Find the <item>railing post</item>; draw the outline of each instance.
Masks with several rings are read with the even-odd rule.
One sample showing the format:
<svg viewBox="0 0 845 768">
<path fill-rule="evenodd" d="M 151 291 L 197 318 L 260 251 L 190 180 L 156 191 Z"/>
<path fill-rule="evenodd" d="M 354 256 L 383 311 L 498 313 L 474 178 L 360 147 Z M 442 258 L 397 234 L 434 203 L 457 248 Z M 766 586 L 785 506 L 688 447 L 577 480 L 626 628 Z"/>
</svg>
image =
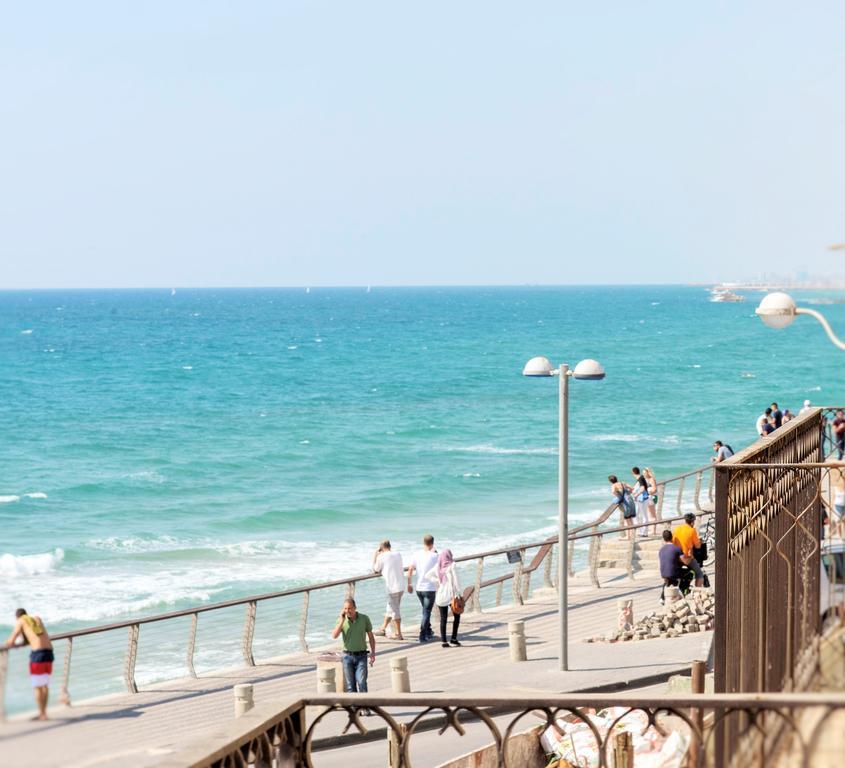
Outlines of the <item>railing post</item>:
<svg viewBox="0 0 845 768">
<path fill-rule="evenodd" d="M 8 650 L 2 649 L 4 650 L 0 650 L 0 722 L 5 722 L 6 718 L 5 699 L 5 693 L 8 665 Z"/>
<path fill-rule="evenodd" d="M 514 605 L 523 605 L 522 590 L 522 578 L 524 563 L 524 550 L 519 550 L 520 558 L 515 567 L 513 577 L 513 599 Z"/>
<path fill-rule="evenodd" d="M 699 753 L 702 742 L 702 737 L 704 726 L 704 717 L 702 708 L 693 708 L 690 713 L 690 718 L 697 728 L 698 733 L 692 735 L 689 748 L 690 760 L 690 765 L 695 766 L 699 765 Z M 705 691 L 706 662 L 697 660 L 692 662 L 691 669 L 691 692 L 693 695 L 698 694 L 703 694 Z"/>
<path fill-rule="evenodd" d="M 60 702 L 70 707 L 71 701 L 69 691 L 69 681 L 72 657 L 73 641 L 73 637 L 68 637 L 65 651 L 64 664 L 62 680 L 62 684 L 60 690 Z"/>
<path fill-rule="evenodd" d="M 575 541 L 571 539 L 568 542 L 568 552 L 569 576 L 575 576 L 574 563 L 574 559 Z"/>
<path fill-rule="evenodd" d="M 685 482 L 686 478 L 681 476 L 679 484 L 676 505 L 678 515 L 682 515 L 682 505 Z"/>
<path fill-rule="evenodd" d="M 666 490 L 666 484 L 664 483 L 662 484 L 658 484 L 658 501 L 657 512 L 658 520 L 662 520 L 663 505 L 664 505 Z"/>
<path fill-rule="evenodd" d="M 481 586 L 483 578 L 484 557 L 481 557 L 477 565 L 475 583 L 472 600 L 473 610 L 481 614 L 482 610 L 480 596 Z"/>
<path fill-rule="evenodd" d="M 355 595 L 356 587 L 356 582 L 352 581 L 347 583 L 346 594 L 346 599 L 350 598 L 354 599 Z"/>
<path fill-rule="evenodd" d="M 198 623 L 198 613 L 192 614 L 191 627 L 189 633 L 187 652 L 187 665 L 190 676 L 196 678 L 197 676 L 194 665 L 194 658 L 196 642 L 196 638 Z"/>
<path fill-rule="evenodd" d="M 554 552 L 554 546 L 553 544 L 546 556 L 544 563 L 544 586 L 550 588 L 555 587 L 551 577 L 552 571 L 552 564 Z"/>
<path fill-rule="evenodd" d="M 307 641 L 307 626 L 310 597 L 310 592 L 306 591 L 303 595 L 303 602 L 301 612 L 299 630 L 299 637 L 300 647 L 302 651 L 307 653 L 309 649 Z"/>
<path fill-rule="evenodd" d="M 128 644 L 126 652 L 124 668 L 124 679 L 127 690 L 131 693 L 137 693 L 138 691 L 135 679 L 135 669 L 137 654 L 138 641 L 140 628 L 140 624 L 131 624 L 128 629 Z"/>
<path fill-rule="evenodd" d="M 253 643 L 257 606 L 257 601 L 250 601 L 247 605 L 247 607 L 242 642 L 242 655 L 245 662 L 248 666 L 255 666 L 253 651 Z"/>
<path fill-rule="evenodd" d="M 714 501 L 715 493 L 715 485 L 716 473 L 712 468 L 710 471 L 710 476 L 708 494 L 710 502 Z"/>
<path fill-rule="evenodd" d="M 497 584 L 496 601 L 496 607 L 501 606 L 503 597 L 503 582 L 499 581 Z"/>
<path fill-rule="evenodd" d="M 591 537 L 589 553 L 588 554 L 588 569 L 591 581 L 596 588 L 601 587 L 597 576 L 602 542 L 602 535 L 598 533 L 598 528 L 592 529 L 596 535 Z"/>
<path fill-rule="evenodd" d="M 699 471 L 696 475 L 696 480 L 694 496 L 694 505 L 697 512 L 701 512 L 700 499 L 700 492 L 702 483 L 702 479 L 703 471 Z"/>
<path fill-rule="evenodd" d="M 634 575 L 633 560 L 639 537 L 638 533 L 635 530 L 634 534 L 630 540 L 627 568 L 627 572 L 629 579 L 634 580 Z"/>
</svg>

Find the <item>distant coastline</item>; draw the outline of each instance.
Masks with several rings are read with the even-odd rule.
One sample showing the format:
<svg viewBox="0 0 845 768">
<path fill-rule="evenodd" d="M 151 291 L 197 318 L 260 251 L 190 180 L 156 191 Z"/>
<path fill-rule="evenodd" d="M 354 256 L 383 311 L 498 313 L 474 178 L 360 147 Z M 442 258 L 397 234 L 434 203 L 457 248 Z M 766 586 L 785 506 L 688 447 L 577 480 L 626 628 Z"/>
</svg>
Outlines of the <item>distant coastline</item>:
<svg viewBox="0 0 845 768">
<path fill-rule="evenodd" d="M 688 285 L 695 287 L 702 287 L 711 290 L 751 291 L 764 293 L 774 291 L 802 290 L 807 291 L 845 291 L 845 280 L 832 280 L 830 281 L 776 281 L 754 282 L 689 283 Z"/>
</svg>

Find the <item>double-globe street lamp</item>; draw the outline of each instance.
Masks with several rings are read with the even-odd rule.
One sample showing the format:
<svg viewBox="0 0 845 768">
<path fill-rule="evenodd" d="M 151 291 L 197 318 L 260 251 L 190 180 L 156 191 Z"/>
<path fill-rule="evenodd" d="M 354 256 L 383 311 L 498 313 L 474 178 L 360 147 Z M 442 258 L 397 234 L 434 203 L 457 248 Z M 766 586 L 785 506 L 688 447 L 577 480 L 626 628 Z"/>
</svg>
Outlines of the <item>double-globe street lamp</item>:
<svg viewBox="0 0 845 768">
<path fill-rule="evenodd" d="M 589 359 L 581 360 L 572 371 L 567 364 L 561 364 L 558 368 L 554 368 L 547 357 L 535 357 L 527 362 L 523 370 L 523 375 L 531 377 L 559 376 L 559 433 L 558 534 L 558 600 L 559 622 L 559 670 L 568 671 L 568 573 L 569 569 L 568 556 L 568 422 L 569 378 L 584 380 L 600 380 L 606 378 L 603 366 L 595 360 Z"/>
<path fill-rule="evenodd" d="M 795 301 L 789 294 L 782 292 L 774 292 L 768 294 L 764 297 L 755 311 L 764 323 L 771 328 L 780 329 L 789 326 L 798 315 L 808 315 L 814 317 L 823 327 L 831 341 L 842 350 L 845 350 L 845 343 L 836 336 L 825 317 L 820 313 L 812 309 L 797 307 Z"/>
</svg>

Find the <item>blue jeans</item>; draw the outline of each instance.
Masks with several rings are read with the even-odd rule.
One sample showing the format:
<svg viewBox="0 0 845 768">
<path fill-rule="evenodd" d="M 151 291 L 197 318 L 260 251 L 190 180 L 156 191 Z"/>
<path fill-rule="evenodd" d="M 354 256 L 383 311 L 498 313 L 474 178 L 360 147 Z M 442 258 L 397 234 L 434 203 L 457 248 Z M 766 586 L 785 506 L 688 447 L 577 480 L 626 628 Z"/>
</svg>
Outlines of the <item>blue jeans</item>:
<svg viewBox="0 0 845 768">
<path fill-rule="evenodd" d="M 368 656 L 367 652 L 359 653 L 355 654 L 344 652 L 342 659 L 343 672 L 344 676 L 344 690 L 348 693 L 353 692 L 365 693 L 368 691 L 367 684 L 368 668 L 367 664 L 368 660 Z"/>
<path fill-rule="evenodd" d="M 434 635 L 431 624 L 431 616 L 434 606 L 436 591 L 417 591 L 416 594 L 422 606 L 422 612 L 419 638 L 421 642 L 431 639 Z"/>
</svg>

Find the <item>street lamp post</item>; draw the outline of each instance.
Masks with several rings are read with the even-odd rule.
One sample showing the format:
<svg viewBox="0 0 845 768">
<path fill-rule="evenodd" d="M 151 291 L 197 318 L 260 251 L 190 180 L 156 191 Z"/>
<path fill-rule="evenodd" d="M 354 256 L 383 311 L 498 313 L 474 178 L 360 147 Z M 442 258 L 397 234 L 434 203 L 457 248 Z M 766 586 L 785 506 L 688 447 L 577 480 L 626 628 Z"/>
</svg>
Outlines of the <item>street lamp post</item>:
<svg viewBox="0 0 845 768">
<path fill-rule="evenodd" d="M 777 329 L 785 328 L 791 324 L 798 315 L 808 315 L 813 317 L 821 324 L 831 341 L 840 349 L 845 351 L 845 343 L 836 336 L 825 317 L 820 313 L 812 309 L 797 307 L 795 301 L 789 294 L 782 292 L 774 292 L 766 295 L 760 303 L 755 312 L 767 326 Z"/>
<path fill-rule="evenodd" d="M 597 361 L 590 359 L 583 360 L 577 364 L 574 370 L 570 370 L 568 364 L 561 364 L 558 369 L 554 369 L 547 357 L 534 357 L 524 366 L 523 375 L 531 377 L 559 376 L 559 419 L 558 450 L 559 458 L 558 488 L 558 582 L 559 644 L 559 670 L 568 672 L 568 459 L 568 427 L 569 377 L 584 380 L 602 380 L 605 376 L 604 368 Z"/>
</svg>

